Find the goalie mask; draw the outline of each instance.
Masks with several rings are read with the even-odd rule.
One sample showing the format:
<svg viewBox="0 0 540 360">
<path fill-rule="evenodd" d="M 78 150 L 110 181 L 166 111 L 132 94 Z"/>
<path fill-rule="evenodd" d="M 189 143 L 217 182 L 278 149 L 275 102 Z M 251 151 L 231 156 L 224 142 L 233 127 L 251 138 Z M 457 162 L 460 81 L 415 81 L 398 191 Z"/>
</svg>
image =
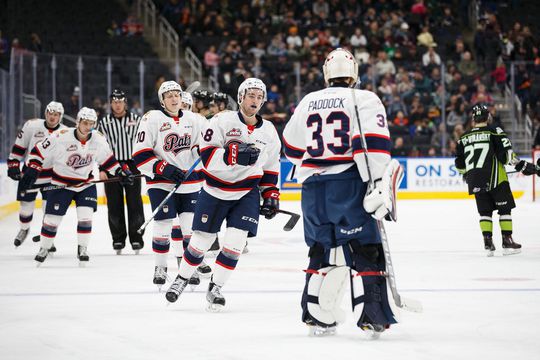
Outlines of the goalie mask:
<svg viewBox="0 0 540 360">
<path fill-rule="evenodd" d="M 323 67 L 324 79 L 327 84 L 331 84 L 331 79 L 342 78 L 353 78 L 352 84 L 356 83 L 358 78 L 358 65 L 353 55 L 348 51 L 338 47 L 337 49 L 329 53 L 325 60 Z"/>
<path fill-rule="evenodd" d="M 261 105 L 265 103 L 267 100 L 267 93 L 265 84 L 259 79 L 257 78 L 248 78 L 241 83 L 238 89 L 237 100 L 238 104 L 240 105 L 241 104 L 248 89 L 258 89 L 262 91 L 263 93 L 263 101 Z"/>
<path fill-rule="evenodd" d="M 62 121 L 63 113 L 64 115 L 64 110 L 63 106 L 60 102 L 52 101 L 47 105 L 47 106 L 45 110 L 45 118 L 48 126 L 52 128 Z M 55 113 L 59 114 L 59 115 L 58 119 L 54 118 Z"/>
</svg>

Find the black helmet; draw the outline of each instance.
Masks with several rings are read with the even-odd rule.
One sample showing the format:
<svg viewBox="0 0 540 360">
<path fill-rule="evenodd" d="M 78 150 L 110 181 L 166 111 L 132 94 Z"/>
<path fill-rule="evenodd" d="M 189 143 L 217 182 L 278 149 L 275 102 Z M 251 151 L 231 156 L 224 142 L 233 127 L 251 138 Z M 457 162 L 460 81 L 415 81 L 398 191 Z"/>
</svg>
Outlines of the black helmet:
<svg viewBox="0 0 540 360">
<path fill-rule="evenodd" d="M 490 112 L 488 108 L 485 104 L 477 104 L 473 106 L 472 111 L 472 118 L 473 122 L 477 123 L 481 122 L 485 122 L 489 120 Z"/>
<path fill-rule="evenodd" d="M 110 95 L 110 101 L 115 100 L 127 100 L 124 98 L 126 98 L 125 94 L 122 90 L 116 89 L 114 89 Z"/>
<path fill-rule="evenodd" d="M 210 104 L 214 98 L 213 94 L 206 90 L 197 90 L 192 93 L 192 97 L 196 100 L 202 101 L 204 106 L 205 107 L 209 107 Z"/>
<path fill-rule="evenodd" d="M 228 103 L 228 95 L 222 92 L 217 92 L 213 94 L 214 101 L 217 102 Z"/>
</svg>

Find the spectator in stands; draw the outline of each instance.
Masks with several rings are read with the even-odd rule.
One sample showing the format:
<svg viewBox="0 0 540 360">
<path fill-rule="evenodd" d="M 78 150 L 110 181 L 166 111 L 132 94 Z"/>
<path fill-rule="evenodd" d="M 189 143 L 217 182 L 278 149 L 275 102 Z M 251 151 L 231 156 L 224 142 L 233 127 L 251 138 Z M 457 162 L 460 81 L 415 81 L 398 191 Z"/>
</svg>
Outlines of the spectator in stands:
<svg viewBox="0 0 540 360">
<path fill-rule="evenodd" d="M 291 26 L 289 29 L 289 34 L 286 39 L 286 41 L 288 48 L 292 48 L 294 49 L 301 48 L 302 46 L 302 39 L 298 34 L 298 27 L 296 26 Z"/>
<path fill-rule="evenodd" d="M 462 60 L 458 63 L 457 67 L 460 72 L 464 77 L 466 80 L 472 82 L 472 78 L 476 76 L 478 73 L 478 67 L 475 61 L 471 59 L 473 58 L 472 57 L 471 52 L 467 51 L 463 53 Z"/>
<path fill-rule="evenodd" d="M 396 137 L 396 138 L 394 142 L 393 147 L 391 150 L 391 156 L 394 157 L 407 157 L 409 152 L 409 149 L 405 147 L 404 139 L 401 137 Z"/>
<path fill-rule="evenodd" d="M 118 25 L 116 21 L 112 20 L 111 23 L 111 24 L 107 30 L 107 35 L 111 38 L 122 36 L 122 30 Z"/>
<path fill-rule="evenodd" d="M 122 30 L 125 36 L 137 36 L 142 35 L 143 31 L 143 26 L 139 21 L 134 15 L 130 14 L 127 18 L 123 23 L 122 26 Z"/>
<path fill-rule="evenodd" d="M 507 76 L 506 67 L 502 59 L 502 57 L 499 57 L 498 59 L 496 68 L 490 74 L 494 81 L 501 95 L 504 95 L 505 91 L 506 81 Z"/>
<path fill-rule="evenodd" d="M 398 126 L 405 127 L 409 125 L 409 120 L 405 115 L 403 111 L 398 111 L 396 114 L 396 115 L 392 122 L 393 125 Z"/>
<path fill-rule="evenodd" d="M 66 110 L 65 114 L 70 116 L 74 119 L 76 119 L 77 114 L 79 110 L 79 104 L 80 88 L 77 86 L 75 86 L 69 101 L 66 107 L 65 106 Z"/>
<path fill-rule="evenodd" d="M 450 105 L 450 110 L 446 118 L 447 125 L 451 131 L 455 126 L 460 125 L 464 125 L 467 120 L 467 116 L 465 111 L 465 107 L 466 107 L 464 102 L 460 102 L 454 101 L 454 104 Z M 455 101 L 458 97 L 453 97 Z"/>
<path fill-rule="evenodd" d="M 207 51 L 205 52 L 204 57 L 204 62 L 206 69 L 209 73 L 213 73 L 213 71 L 217 70 L 217 68 L 219 64 L 220 57 L 217 53 L 215 45 L 210 45 Z"/>
<path fill-rule="evenodd" d="M 392 74 L 392 75 L 396 73 L 396 69 L 393 63 L 388 57 L 387 53 L 383 51 L 379 51 L 378 54 L 378 59 L 375 65 L 376 72 L 377 78 L 378 78 L 387 74 Z"/>
<path fill-rule="evenodd" d="M 435 50 L 435 46 L 429 46 L 427 52 L 423 54 L 422 60 L 423 64 L 425 67 L 432 66 L 440 66 L 441 62 L 441 59 L 439 55 Z"/>
<path fill-rule="evenodd" d="M 396 116 L 398 112 L 403 112 L 404 115 L 408 114 L 407 113 L 407 107 L 405 103 L 398 94 L 394 92 L 394 94 L 392 97 L 391 101 L 388 103 L 387 108 L 387 113 L 390 119 L 391 118 L 395 116 Z"/>
<path fill-rule="evenodd" d="M 367 40 L 365 36 L 363 34 L 361 28 L 357 27 L 359 28 L 355 28 L 355 30 L 353 34 L 350 39 L 350 44 L 353 48 L 366 47 L 367 45 Z"/>
<path fill-rule="evenodd" d="M 429 30 L 429 26 L 425 24 L 422 28 L 422 32 L 417 36 L 417 39 L 418 45 L 425 46 L 426 48 L 433 47 L 437 45 L 432 35 Z"/>
<path fill-rule="evenodd" d="M 493 99 L 489 93 L 488 93 L 485 85 L 481 83 L 478 83 L 476 92 L 472 94 L 470 101 L 470 104 L 473 105 L 480 103 L 488 104 L 492 104 L 493 103 Z"/>
<path fill-rule="evenodd" d="M 33 32 L 30 36 L 31 41 L 30 50 L 34 52 L 39 53 L 43 51 L 42 44 L 41 40 L 37 33 Z"/>
</svg>

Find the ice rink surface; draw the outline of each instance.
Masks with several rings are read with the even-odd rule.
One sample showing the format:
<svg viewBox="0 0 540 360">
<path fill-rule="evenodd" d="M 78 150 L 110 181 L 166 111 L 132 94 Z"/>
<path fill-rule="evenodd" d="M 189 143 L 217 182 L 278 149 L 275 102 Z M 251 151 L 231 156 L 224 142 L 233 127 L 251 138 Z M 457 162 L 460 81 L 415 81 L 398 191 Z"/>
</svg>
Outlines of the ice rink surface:
<svg viewBox="0 0 540 360">
<path fill-rule="evenodd" d="M 130 359 L 255 359 L 310 359 L 431 359 L 540 359 L 540 204 L 521 199 L 513 213 L 515 241 L 523 244 L 523 254 L 502 257 L 498 223 L 494 222 L 496 257 L 485 257 L 474 200 L 400 201 L 399 223 L 387 225 L 398 288 L 403 296 L 420 300 L 425 308 L 422 314 L 401 312 L 401 322 L 387 331 L 376 341 L 368 341 L 358 328 L 346 301 L 347 319 L 334 337 L 309 338 L 306 327 L 300 320 L 300 297 L 304 282 L 303 270 L 307 265 L 307 248 L 303 242 L 301 221 L 289 234 L 281 230 L 287 219 L 283 214 L 271 221 L 262 220 L 257 238 L 249 242 L 249 253 L 241 257 L 238 267 L 223 291 L 227 301 L 224 311 L 216 314 L 205 312 L 207 279 L 194 292 L 186 291 L 175 304 L 170 306 L 152 283 L 154 263 L 151 247 L 151 231 L 146 231 L 144 251 L 136 257 L 130 249 L 118 257 L 112 250 L 105 206 L 100 206 L 94 218 L 93 235 L 89 248 L 90 262 L 86 268 L 79 268 L 76 258 L 76 224 L 74 208 L 70 208 L 60 227 L 56 241 L 57 254 L 37 269 L 33 260 L 40 246 L 29 239 L 18 249 L 13 248 L 13 239 L 18 230 L 17 214 L 0 221 L 0 359 Z M 282 209 L 299 211 L 299 202 L 282 202 Z M 37 234 L 42 212 L 36 210 L 32 235 Z M 169 277 L 175 278 L 176 260 L 169 258 Z"/>
</svg>

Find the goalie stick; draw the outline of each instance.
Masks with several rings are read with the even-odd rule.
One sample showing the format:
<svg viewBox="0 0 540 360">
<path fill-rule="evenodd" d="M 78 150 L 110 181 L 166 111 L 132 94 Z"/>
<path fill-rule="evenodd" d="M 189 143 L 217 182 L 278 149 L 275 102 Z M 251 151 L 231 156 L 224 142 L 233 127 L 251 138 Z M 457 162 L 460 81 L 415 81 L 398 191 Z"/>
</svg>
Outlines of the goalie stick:
<svg viewBox="0 0 540 360">
<path fill-rule="evenodd" d="M 290 215 L 290 219 L 287 222 L 283 228 L 284 231 L 291 231 L 295 226 L 300 218 L 300 215 L 289 211 L 279 209 L 279 210 L 276 212 L 288 215 Z"/>
<path fill-rule="evenodd" d="M 398 308 L 414 312 L 423 312 L 422 304 L 417 300 L 404 298 L 398 293 L 395 277 L 394 270 L 389 247 L 388 240 L 384 225 L 381 220 L 376 220 L 381 237 L 381 241 L 387 270 L 386 275 L 394 302 Z M 373 189 L 375 186 L 371 171 L 369 164 L 367 143 L 365 137 L 365 135 L 362 130 L 354 88 L 351 88 L 356 118 L 364 155 L 368 176 L 369 187 Z"/>
<path fill-rule="evenodd" d="M 68 187 L 80 187 L 89 184 L 106 183 L 117 182 L 121 180 L 121 177 L 113 177 L 103 180 L 97 180 L 86 182 L 82 182 L 76 185 L 69 185 L 71 186 L 63 185 L 53 185 L 48 183 L 46 184 L 36 186 L 29 189 L 20 193 L 23 197 L 27 193 L 33 193 L 39 191 L 48 191 L 67 188 Z M 143 176 L 142 174 L 136 174 L 133 178 L 139 178 Z"/>
<path fill-rule="evenodd" d="M 184 182 L 178 182 L 173 188 L 156 208 L 152 213 L 151 217 L 147 220 L 145 222 L 137 231 L 137 233 L 141 234 L 145 231 L 144 230 L 157 214 L 163 207 L 176 191 L 181 185 Z M 189 177 L 201 160 L 199 157 L 187 171 L 185 175 L 184 179 L 187 179 Z"/>
</svg>

